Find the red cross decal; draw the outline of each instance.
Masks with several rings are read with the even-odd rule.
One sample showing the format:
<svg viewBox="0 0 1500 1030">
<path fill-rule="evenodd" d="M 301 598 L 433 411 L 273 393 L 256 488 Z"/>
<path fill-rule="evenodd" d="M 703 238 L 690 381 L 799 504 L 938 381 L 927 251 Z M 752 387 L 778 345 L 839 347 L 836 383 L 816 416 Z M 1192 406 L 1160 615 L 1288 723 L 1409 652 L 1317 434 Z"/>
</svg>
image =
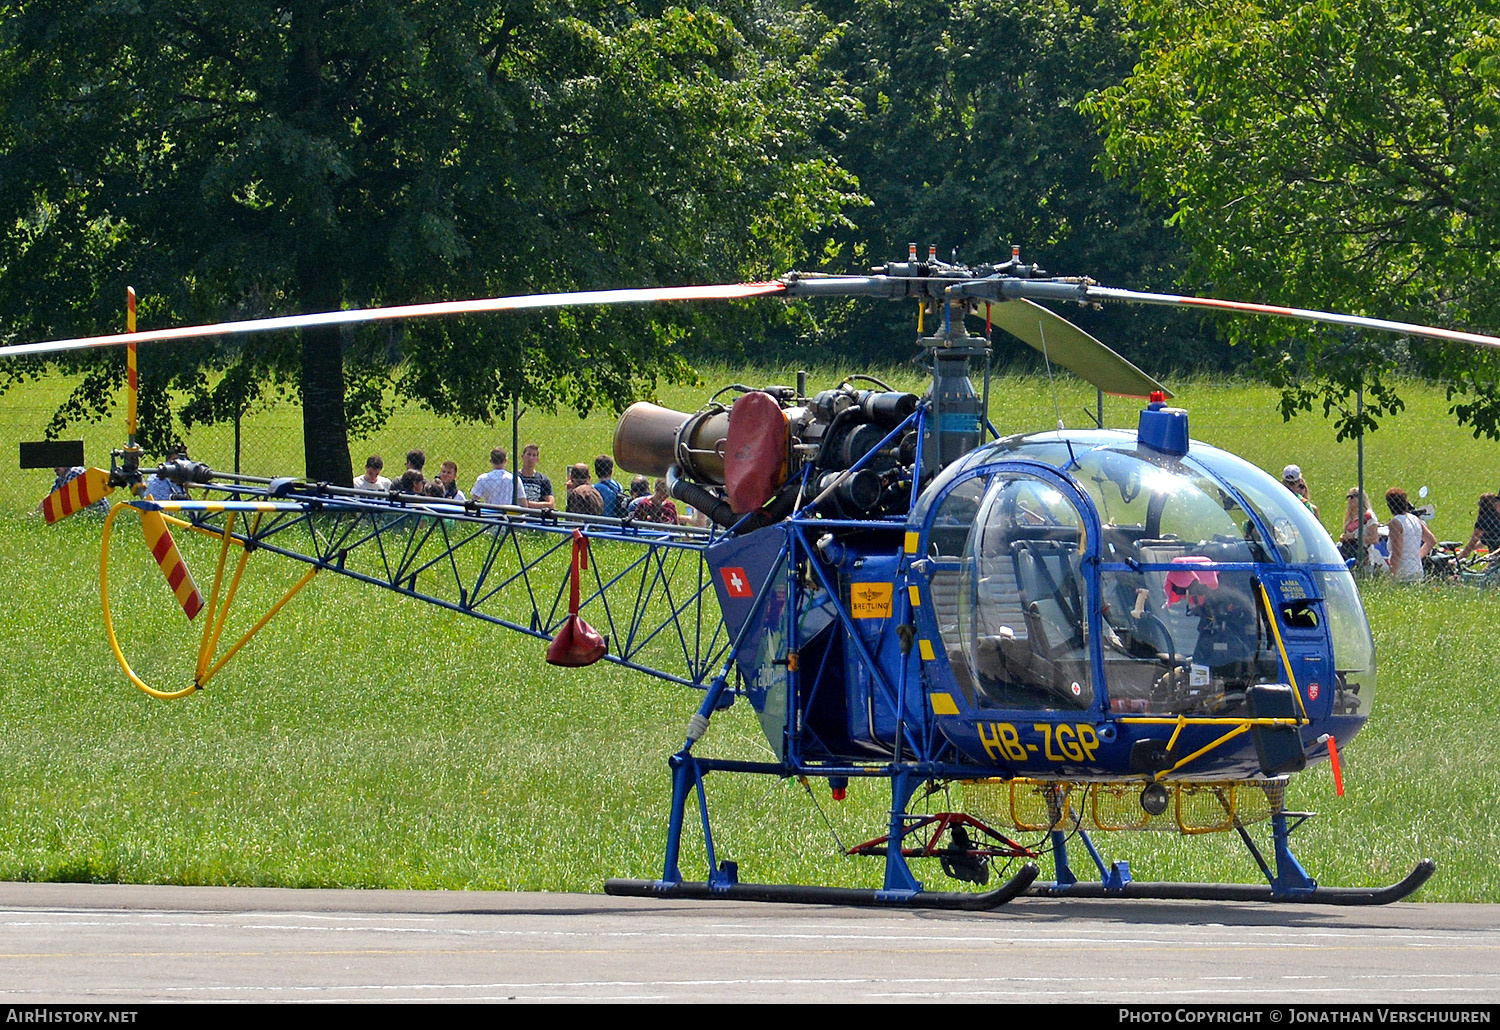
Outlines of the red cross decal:
<svg viewBox="0 0 1500 1030">
<path fill-rule="evenodd" d="M 726 567 L 721 570 L 721 576 L 723 580 L 729 597 L 734 598 L 748 598 L 754 596 L 754 591 L 743 567 Z"/>
</svg>

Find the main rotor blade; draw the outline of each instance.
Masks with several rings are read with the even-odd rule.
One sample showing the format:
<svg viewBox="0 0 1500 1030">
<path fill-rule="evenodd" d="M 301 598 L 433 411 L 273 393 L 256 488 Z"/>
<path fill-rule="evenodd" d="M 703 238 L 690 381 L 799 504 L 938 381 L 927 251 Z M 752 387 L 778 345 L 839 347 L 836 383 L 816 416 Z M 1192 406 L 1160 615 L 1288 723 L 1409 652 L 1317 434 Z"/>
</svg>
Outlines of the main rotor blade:
<svg viewBox="0 0 1500 1030">
<path fill-rule="evenodd" d="M 0 347 L 0 358 L 52 353 L 141 342 L 186 339 L 444 315 L 455 315 L 576 306 L 634 304 L 680 301 L 736 299 L 784 293 L 785 285 L 775 282 L 676 287 L 567 292 L 314 313 L 52 341 Z"/>
<path fill-rule="evenodd" d="M 1120 289 L 1090 286 L 1086 292 L 1090 300 L 1113 301 L 1148 304 L 1189 306 L 1287 318 L 1385 332 L 1467 343 L 1493 348 L 1500 348 L 1500 337 L 1403 322 L 1315 310 L 1187 296 L 1144 293 Z"/>
<path fill-rule="evenodd" d="M 1170 398 L 1172 393 L 1121 355 L 1074 324 L 1051 311 L 1026 299 L 979 304 L 981 316 L 986 314 L 994 325 L 1045 354 L 1050 361 L 1068 369 L 1106 393 L 1130 397 L 1146 398 L 1154 391 L 1160 391 Z"/>
<path fill-rule="evenodd" d="M 1418 324 L 1317 310 L 1189 296 L 1141 292 L 1100 286 L 1089 281 L 1076 279 L 1028 280 L 998 276 L 962 284 L 954 288 L 955 294 L 977 298 L 1026 299 L 1091 304 L 1114 302 L 1191 307 L 1294 319 L 1390 333 L 1466 343 L 1500 349 L 1500 337 Z"/>
</svg>

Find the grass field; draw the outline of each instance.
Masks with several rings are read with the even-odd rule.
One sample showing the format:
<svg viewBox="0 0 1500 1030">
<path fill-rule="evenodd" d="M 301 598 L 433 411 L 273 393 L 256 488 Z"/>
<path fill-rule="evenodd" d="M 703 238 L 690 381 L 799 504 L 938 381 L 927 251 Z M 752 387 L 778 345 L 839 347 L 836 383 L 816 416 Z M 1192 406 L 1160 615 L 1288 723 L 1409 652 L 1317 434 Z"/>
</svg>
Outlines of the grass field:
<svg viewBox="0 0 1500 1030">
<path fill-rule="evenodd" d="M 667 804 L 666 756 L 678 746 L 697 695 L 610 667 L 568 672 L 545 665 L 540 643 L 330 576 L 313 583 L 206 692 L 180 702 L 153 701 L 129 686 L 109 652 L 98 613 L 98 521 L 82 519 L 47 528 L 32 510 L 51 477 L 26 471 L 0 483 L 0 635 L 10 667 L 0 699 L 0 878 L 313 886 L 597 890 L 607 877 L 658 874 Z M 1346 796 L 1336 797 L 1326 767 L 1296 778 L 1290 804 L 1321 813 L 1296 835 L 1297 855 L 1323 884 L 1358 885 L 1392 881 L 1419 857 L 1435 857 L 1440 872 L 1419 897 L 1448 901 L 1500 899 L 1499 834 L 1488 814 L 1500 789 L 1495 727 L 1500 724 L 1490 647 L 1500 598 L 1466 589 L 1363 584 L 1380 658 L 1379 691 L 1371 724 L 1344 752 Z M 838 846 L 879 834 L 882 799 L 872 785 L 856 783 L 839 807 L 798 785 L 724 776 L 712 784 L 722 850 L 752 880 L 874 885 L 878 865 L 838 858 Z M 1495 488 L 1495 446 L 1454 427 L 1439 393 L 1412 385 L 1408 409 L 1367 441 L 1367 478 L 1376 496 L 1388 485 L 1429 486 L 1439 538 L 1467 539 L 1477 493 Z M 1281 423 L 1270 391 L 1255 385 L 1191 382 L 1179 386 L 1197 438 L 1235 451 L 1269 470 L 1300 463 L 1332 528 L 1354 474 L 1354 449 L 1317 418 Z M 1124 834 L 1104 841 L 1112 858 L 1129 858 L 1136 878 L 1256 880 L 1255 869 L 1232 840 Z M 138 555 L 122 563 L 111 593 L 143 602 L 127 633 L 132 658 L 163 671 L 194 643 L 154 572 Z M 1004 432 L 1082 420 L 1094 392 L 1070 382 L 1053 395 L 1042 380 L 1005 379 L 995 387 L 991 416 Z M 510 426 L 458 428 L 409 411 L 379 439 L 354 446 L 396 455 L 414 441 L 443 440 L 428 452 L 477 471 L 490 445 L 509 442 Z M 608 449 L 613 418 L 529 415 L 522 437 L 542 440 L 547 472 Z M 0 443 L 13 455 L 16 440 L 36 438 L 60 387 L 43 383 L 0 399 Z M 717 719 L 707 741 L 715 754 L 766 755 L 748 710 Z M 284 453 L 264 449 L 259 460 L 295 469 L 301 445 L 293 414 L 271 412 Z M 691 410 L 720 382 L 762 377 L 705 371 L 709 389 L 664 389 L 661 401 Z M 247 588 L 271 598 L 297 573 L 274 566 Z M 215 461 L 224 437 L 202 432 L 190 440 L 196 457 Z M 1108 399 L 1107 424 L 1133 425 L 1134 405 Z M 112 428 L 88 432 L 91 460 L 118 442 Z M 683 871 L 703 875 L 693 852 Z"/>
</svg>

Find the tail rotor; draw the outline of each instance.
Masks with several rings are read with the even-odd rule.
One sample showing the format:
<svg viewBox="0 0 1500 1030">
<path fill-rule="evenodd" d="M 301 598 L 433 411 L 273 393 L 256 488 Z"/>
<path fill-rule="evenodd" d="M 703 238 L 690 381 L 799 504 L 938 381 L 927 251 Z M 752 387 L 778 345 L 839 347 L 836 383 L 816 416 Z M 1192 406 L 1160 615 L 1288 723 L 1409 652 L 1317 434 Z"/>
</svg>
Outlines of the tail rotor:
<svg viewBox="0 0 1500 1030">
<path fill-rule="evenodd" d="M 141 450 L 137 440 L 139 383 L 136 340 L 127 342 L 126 414 L 127 446 L 123 451 L 117 451 L 110 471 L 91 467 L 65 481 L 43 500 L 41 508 L 45 522 L 51 524 L 97 504 L 120 487 L 127 487 L 133 495 L 144 494 L 145 488 L 139 465 Z M 166 578 L 168 586 L 189 620 L 193 620 L 205 604 L 170 532 L 166 518 L 161 511 L 143 509 L 139 511 L 147 546 Z M 136 292 L 127 286 L 127 332 L 136 334 Z M 62 447 L 81 456 L 81 444 L 29 445 L 42 448 L 36 453 L 59 454 Z"/>
</svg>

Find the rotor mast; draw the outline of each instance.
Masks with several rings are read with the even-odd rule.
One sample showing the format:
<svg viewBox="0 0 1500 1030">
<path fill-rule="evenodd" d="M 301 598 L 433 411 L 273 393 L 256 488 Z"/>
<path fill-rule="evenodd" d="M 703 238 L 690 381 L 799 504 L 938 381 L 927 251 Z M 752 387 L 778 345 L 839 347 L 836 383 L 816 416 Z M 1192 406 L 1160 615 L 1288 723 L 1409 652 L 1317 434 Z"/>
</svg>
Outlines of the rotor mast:
<svg viewBox="0 0 1500 1030">
<path fill-rule="evenodd" d="M 930 410 L 923 447 L 922 475 L 926 478 L 982 444 L 987 420 L 987 391 L 981 397 L 970 378 L 974 359 L 982 359 L 988 377 L 989 337 L 970 334 L 964 321 L 977 304 L 960 287 L 977 279 L 1001 277 L 1003 281 L 1047 275 L 1043 269 L 1020 262 L 1019 247 L 1013 247 L 1009 262 L 974 268 L 938 260 L 935 246 L 929 246 L 927 259 L 919 262 L 916 244 L 909 243 L 908 259 L 875 268 L 872 276 L 862 277 L 793 273 L 783 278 L 787 297 L 828 295 L 884 297 L 890 299 L 916 298 L 920 306 L 917 346 L 923 350 L 933 379 L 925 398 Z M 933 335 L 922 335 L 928 313 L 941 319 Z"/>
</svg>

